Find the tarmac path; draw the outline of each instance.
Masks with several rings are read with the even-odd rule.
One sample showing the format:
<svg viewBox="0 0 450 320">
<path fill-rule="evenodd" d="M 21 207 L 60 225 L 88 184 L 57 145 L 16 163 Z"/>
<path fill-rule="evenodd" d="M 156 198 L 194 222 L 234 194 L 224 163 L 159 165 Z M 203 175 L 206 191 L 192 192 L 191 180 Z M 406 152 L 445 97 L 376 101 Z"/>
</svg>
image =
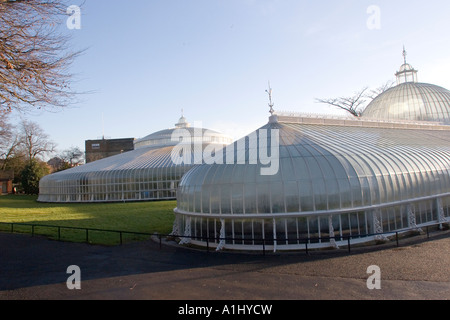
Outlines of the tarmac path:
<svg viewBox="0 0 450 320">
<path fill-rule="evenodd" d="M 291 253 L 257 253 L 207 252 L 168 244 L 161 246 L 152 240 L 112 247 L 53 241 L 45 238 L 19 234 L 0 233 L 0 300 L 202 300 L 251 301 L 270 300 L 450 300 L 450 230 L 434 232 L 429 240 L 422 236 L 401 240 L 399 248 L 393 243 L 361 248 L 352 248 L 350 254 L 346 248 L 333 250 Z M 66 272 L 69 265 L 77 265 L 81 270 L 81 290 L 69 290 L 66 283 L 71 274 Z M 373 274 L 367 272 L 367 268 L 372 265 L 379 266 L 381 273 L 381 289 L 367 289 L 368 278 Z"/>
</svg>

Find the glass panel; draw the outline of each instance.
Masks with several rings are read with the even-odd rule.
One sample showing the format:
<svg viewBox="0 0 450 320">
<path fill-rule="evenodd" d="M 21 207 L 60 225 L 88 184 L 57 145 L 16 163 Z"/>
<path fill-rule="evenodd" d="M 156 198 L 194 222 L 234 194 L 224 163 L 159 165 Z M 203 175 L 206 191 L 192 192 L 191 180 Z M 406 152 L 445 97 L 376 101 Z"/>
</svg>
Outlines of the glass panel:
<svg viewBox="0 0 450 320">
<path fill-rule="evenodd" d="M 272 245 L 273 243 L 274 236 L 273 231 L 273 220 L 271 219 L 264 219 L 263 222 L 264 234 L 264 238 L 266 241 L 266 245 Z"/>
<path fill-rule="evenodd" d="M 295 218 L 288 218 L 284 220 L 286 220 L 287 230 L 288 244 L 298 244 L 300 243 L 299 236 L 299 229 L 297 223 L 297 219 Z"/>
<path fill-rule="evenodd" d="M 298 189 L 297 182 L 293 181 L 288 181 L 284 183 L 285 189 L 284 187 L 285 192 L 286 206 L 286 212 L 299 212 L 300 210 L 299 197 L 299 193 Z"/>
<path fill-rule="evenodd" d="M 252 183 L 248 183 L 244 186 L 245 196 L 245 213 L 257 213 L 257 207 L 256 202 L 257 204 L 256 195 L 256 184 Z"/>
<path fill-rule="evenodd" d="M 286 219 L 276 219 L 276 233 L 277 245 L 287 245 L 288 243 L 286 228 L 287 228 L 287 223 Z"/>
<path fill-rule="evenodd" d="M 301 211 L 304 212 L 309 211 L 313 211 L 314 209 L 313 204 L 313 200 L 312 187 L 309 180 L 301 180 L 299 181 L 300 201 Z"/>
<path fill-rule="evenodd" d="M 262 245 L 263 233 L 263 228 L 262 221 L 264 220 L 259 220 L 259 219 L 253 221 L 253 231 L 254 241 L 255 245 Z"/>
<path fill-rule="evenodd" d="M 220 194 L 221 200 L 220 198 L 221 206 L 221 213 L 224 214 L 230 214 L 231 212 L 231 185 L 227 184 L 223 184 L 221 190 L 221 196 Z"/>
<path fill-rule="evenodd" d="M 272 213 L 285 213 L 286 211 L 284 200 L 284 195 L 283 184 L 280 182 L 272 182 L 270 185 L 271 195 Z"/>
<path fill-rule="evenodd" d="M 308 239 L 309 235 L 309 231 L 308 218 L 306 217 L 299 217 L 295 220 L 297 220 L 298 231 L 298 235 L 301 242 L 303 243 Z"/>
<path fill-rule="evenodd" d="M 243 244 L 249 245 L 253 245 L 254 243 L 254 239 L 253 241 L 254 236 L 253 227 L 253 221 L 251 220 L 242 220 L 242 226 L 243 230 L 242 231 L 244 235 L 244 239 Z"/>
<path fill-rule="evenodd" d="M 308 216 L 308 227 L 309 233 L 310 243 L 315 243 L 319 242 L 319 232 L 318 217 L 314 216 L 310 216 L 309 218 Z"/>
<path fill-rule="evenodd" d="M 241 184 L 233 184 L 231 191 L 232 193 L 232 212 L 238 214 L 244 213 L 243 200 L 243 185 Z"/>
<path fill-rule="evenodd" d="M 258 213 L 271 213 L 270 200 L 270 193 L 269 186 L 267 185 L 257 185 L 257 199 Z"/>
</svg>

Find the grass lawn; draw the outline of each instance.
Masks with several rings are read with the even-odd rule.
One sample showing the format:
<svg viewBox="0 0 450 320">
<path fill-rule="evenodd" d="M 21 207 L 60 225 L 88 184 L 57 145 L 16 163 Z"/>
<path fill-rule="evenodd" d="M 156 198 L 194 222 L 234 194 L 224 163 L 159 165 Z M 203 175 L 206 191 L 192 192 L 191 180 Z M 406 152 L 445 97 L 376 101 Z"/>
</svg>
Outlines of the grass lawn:
<svg viewBox="0 0 450 320">
<path fill-rule="evenodd" d="M 36 201 L 37 196 L 19 195 L 0 196 L 0 231 L 10 231 L 10 225 L 1 223 L 20 223 L 57 226 L 86 228 L 149 233 L 167 234 L 171 232 L 174 219 L 173 209 L 177 206 L 175 201 L 142 202 L 120 203 L 75 203 L 71 204 L 61 203 L 41 203 Z M 70 241 L 86 241 L 85 230 L 62 229 L 61 234 L 57 235 L 57 228 L 35 227 L 34 232 L 54 238 L 58 236 L 63 240 Z M 118 233 L 110 233 L 91 231 L 89 235 L 89 243 L 116 244 L 119 240 Z M 14 225 L 14 232 L 31 232 L 31 226 Z M 139 239 L 143 238 L 126 234 L 127 239 Z"/>
</svg>

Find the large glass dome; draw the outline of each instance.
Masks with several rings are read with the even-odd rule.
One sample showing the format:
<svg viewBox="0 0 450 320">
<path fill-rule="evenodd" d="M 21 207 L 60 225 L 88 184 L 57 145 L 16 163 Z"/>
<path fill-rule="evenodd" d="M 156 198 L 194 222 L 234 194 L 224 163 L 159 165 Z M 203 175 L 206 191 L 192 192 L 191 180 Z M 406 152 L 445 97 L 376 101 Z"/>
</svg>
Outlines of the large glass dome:
<svg viewBox="0 0 450 320">
<path fill-rule="evenodd" d="M 388 90 L 377 97 L 369 104 L 362 114 L 362 117 L 369 118 L 391 120 L 431 121 L 446 123 L 450 123 L 450 91 L 444 88 L 432 84 L 408 82 L 396 86 Z"/>
<path fill-rule="evenodd" d="M 371 118 L 381 120 L 397 120 L 428 121 L 450 123 L 450 91 L 444 88 L 434 85 L 426 83 L 419 83 L 417 79 L 417 71 L 405 62 L 396 74 L 397 78 L 397 86 L 391 88 L 374 99 L 366 108 L 362 114 L 363 118 Z"/>
<path fill-rule="evenodd" d="M 40 181 L 38 202 L 101 202 L 175 199 L 179 181 L 184 174 L 195 165 L 202 163 L 205 149 L 209 150 L 220 149 L 232 142 L 231 138 L 223 134 L 202 128 L 190 127 L 183 116 L 174 128 L 157 132 L 135 142 L 135 150 L 99 160 L 77 167 L 45 176 Z"/>
<path fill-rule="evenodd" d="M 338 244 L 350 235 L 356 240 L 365 241 L 374 239 L 369 235 L 382 231 L 401 230 L 409 227 L 447 219 L 450 213 L 450 126 L 422 124 L 383 122 L 341 119 L 315 119 L 300 117 L 284 117 L 279 115 L 271 118 L 270 122 L 251 135 L 258 139 L 244 138 L 233 144 L 234 162 L 198 166 L 189 171 L 180 182 L 174 229 L 198 244 L 205 244 L 205 239 L 210 239 L 209 245 L 230 248 L 261 249 L 261 239 L 266 239 L 266 245 L 281 249 L 304 248 L 304 238 L 313 246 L 328 246 L 333 243 Z M 270 146 L 277 141 L 274 135 L 279 136 L 278 161 L 274 158 L 271 164 L 279 169 L 272 175 L 261 175 L 261 169 L 267 167 L 268 162 L 251 163 L 251 154 L 258 154 L 260 146 Z"/>
</svg>

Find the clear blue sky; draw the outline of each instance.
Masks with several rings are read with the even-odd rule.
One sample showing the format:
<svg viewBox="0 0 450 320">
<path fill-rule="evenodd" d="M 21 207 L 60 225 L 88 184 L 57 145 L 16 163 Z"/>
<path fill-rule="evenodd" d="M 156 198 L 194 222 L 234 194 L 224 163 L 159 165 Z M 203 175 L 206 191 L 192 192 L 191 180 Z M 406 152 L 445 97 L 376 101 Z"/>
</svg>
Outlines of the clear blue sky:
<svg viewBox="0 0 450 320">
<path fill-rule="evenodd" d="M 402 51 L 404 44 L 408 52 L 408 62 L 418 69 L 419 81 L 431 83 L 450 89 L 450 0 L 397 0 L 393 1 L 331 0 L 140 0 L 125 1 L 86 0 L 82 9 L 81 30 L 67 30 L 73 37 L 74 49 L 88 49 L 73 65 L 72 71 L 77 74 L 76 90 L 94 92 L 82 97 L 82 102 L 69 109 L 54 113 L 45 112 L 26 116 L 29 120 L 37 122 L 57 145 L 60 151 L 75 146 L 84 150 L 85 140 L 100 138 L 103 134 L 108 138 L 141 138 L 153 132 L 171 127 L 176 123 L 183 109 L 188 121 L 201 123 L 205 128 L 217 130 L 238 138 L 265 124 L 268 119 L 268 97 L 265 91 L 270 80 L 276 110 L 316 113 L 337 113 L 332 107 L 316 103 L 313 99 L 351 95 L 363 87 L 377 87 L 389 80 L 395 80 L 394 74 L 403 62 Z M 372 29 L 367 26 L 368 21 L 373 23 L 374 11 L 367 11 L 374 4 L 380 11 L 379 28 Z M 74 0 L 73 4 L 78 5 L 81 1 Z"/>
</svg>

